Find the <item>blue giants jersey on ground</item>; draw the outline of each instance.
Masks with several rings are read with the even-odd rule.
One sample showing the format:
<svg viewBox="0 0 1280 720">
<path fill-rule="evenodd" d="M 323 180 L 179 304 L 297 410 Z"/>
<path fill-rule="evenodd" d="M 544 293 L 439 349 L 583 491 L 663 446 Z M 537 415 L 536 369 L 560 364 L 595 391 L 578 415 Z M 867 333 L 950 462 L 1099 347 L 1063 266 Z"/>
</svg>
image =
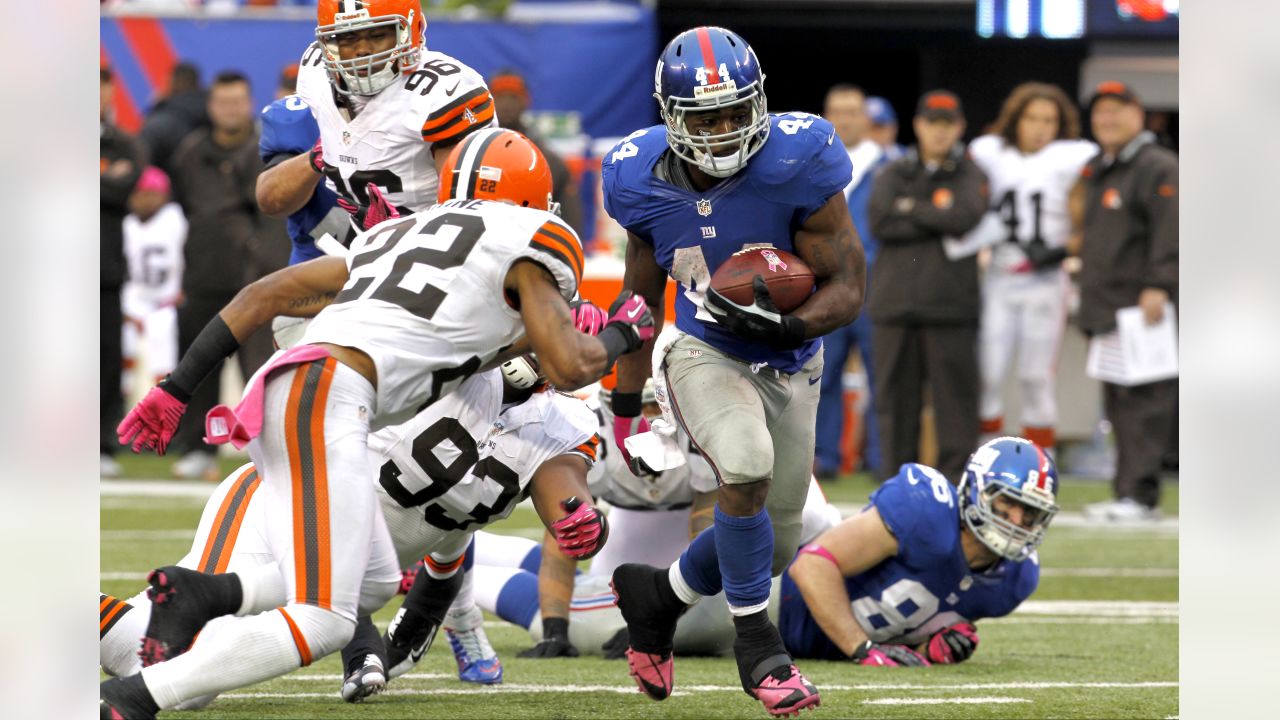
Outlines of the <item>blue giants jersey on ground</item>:
<svg viewBox="0 0 1280 720">
<path fill-rule="evenodd" d="M 275 101 L 263 109 L 261 116 L 260 155 L 265 165 L 269 167 L 281 161 L 310 151 L 319 137 L 319 130 L 307 104 L 294 94 Z M 344 245 L 349 242 L 352 231 L 348 214 L 336 205 L 337 194 L 321 181 L 307 203 L 299 210 L 288 217 L 287 228 L 293 247 L 289 263 L 295 264 L 324 255 L 315 245 L 315 239 L 328 233 Z"/>
<path fill-rule="evenodd" d="M 972 621 L 1009 614 L 1037 588 L 1039 574 L 1038 558 L 1035 553 L 1022 562 L 1002 560 L 984 573 L 969 570 L 960 543 L 961 520 L 954 488 L 937 470 L 918 464 L 905 464 L 894 478 L 887 480 L 869 499 L 899 543 L 898 554 L 865 572 L 845 579 L 855 618 L 874 642 L 917 645 L 941 628 L 962 620 Z M 839 659 L 846 657 L 825 635 L 809 612 L 795 583 L 784 573 L 781 589 L 780 629 L 787 649 L 797 657 Z"/>
<path fill-rule="evenodd" d="M 833 142 L 834 130 L 826 120 L 803 112 L 771 116 L 771 131 L 764 146 L 743 169 L 702 194 L 689 191 L 655 177 L 654 168 L 668 147 L 664 125 L 644 129 L 626 138 L 603 158 L 602 177 L 605 208 L 618 223 L 653 247 L 656 260 L 677 282 L 676 327 L 720 350 L 750 363 L 764 363 L 787 374 L 798 371 L 820 348 L 820 339 L 810 340 L 796 350 L 780 351 L 742 339 L 722 328 L 701 305 L 711 275 L 732 254 L 751 246 L 772 246 L 794 253 L 794 232 L 835 193 L 841 192 L 851 177 L 851 164 L 841 143 Z"/>
</svg>

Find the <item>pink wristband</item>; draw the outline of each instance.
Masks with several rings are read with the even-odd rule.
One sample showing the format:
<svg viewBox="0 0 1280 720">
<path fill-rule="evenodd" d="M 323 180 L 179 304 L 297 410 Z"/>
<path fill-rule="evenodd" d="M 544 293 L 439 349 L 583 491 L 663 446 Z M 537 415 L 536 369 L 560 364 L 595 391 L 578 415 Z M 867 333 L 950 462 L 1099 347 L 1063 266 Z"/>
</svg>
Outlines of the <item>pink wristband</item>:
<svg viewBox="0 0 1280 720">
<path fill-rule="evenodd" d="M 829 561 L 838 567 L 839 563 L 832 553 L 824 547 L 815 543 L 809 543 L 801 548 L 798 554 L 802 555 L 807 554 L 819 556 Z"/>
</svg>

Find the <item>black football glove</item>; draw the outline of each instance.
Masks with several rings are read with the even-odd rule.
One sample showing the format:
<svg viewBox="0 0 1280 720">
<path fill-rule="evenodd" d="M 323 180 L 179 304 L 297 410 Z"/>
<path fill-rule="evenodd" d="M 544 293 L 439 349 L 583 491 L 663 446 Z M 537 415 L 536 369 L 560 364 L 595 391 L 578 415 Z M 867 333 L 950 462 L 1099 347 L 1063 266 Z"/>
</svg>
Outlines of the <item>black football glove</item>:
<svg viewBox="0 0 1280 720">
<path fill-rule="evenodd" d="M 719 323 L 735 334 L 745 339 L 765 344 L 777 350 L 788 350 L 800 347 L 805 339 L 804 323 L 800 318 L 780 313 L 770 294 L 762 275 L 756 275 L 753 279 L 754 302 L 750 305 L 739 305 L 708 286 L 703 306 Z"/>
<path fill-rule="evenodd" d="M 543 626 L 544 636 L 535 646 L 518 653 L 518 657 L 523 658 L 579 657 L 579 652 L 570 642 L 568 636 L 568 620 L 563 618 L 544 618 L 542 622 Z"/>
<path fill-rule="evenodd" d="M 602 645 L 603 657 L 607 660 L 616 660 L 626 658 L 626 652 L 629 647 L 629 634 L 626 627 L 622 627 L 607 641 Z"/>
<path fill-rule="evenodd" d="M 1029 244 L 1022 246 L 1024 253 L 1034 269 L 1040 271 L 1056 268 L 1061 265 L 1067 256 L 1066 248 L 1061 247 L 1051 248 L 1042 240 L 1037 238 L 1032 240 Z"/>
</svg>

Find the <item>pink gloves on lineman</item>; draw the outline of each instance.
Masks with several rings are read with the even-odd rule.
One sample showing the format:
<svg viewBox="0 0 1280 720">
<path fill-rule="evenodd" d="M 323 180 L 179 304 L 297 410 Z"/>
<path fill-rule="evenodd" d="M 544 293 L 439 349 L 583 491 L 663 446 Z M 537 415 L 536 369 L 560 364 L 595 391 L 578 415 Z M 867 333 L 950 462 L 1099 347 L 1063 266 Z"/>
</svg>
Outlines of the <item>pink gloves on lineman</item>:
<svg viewBox="0 0 1280 720">
<path fill-rule="evenodd" d="M 583 502 L 576 497 L 571 497 L 560 504 L 566 515 L 551 525 L 551 529 L 560 548 L 566 555 L 576 560 L 588 559 L 593 556 L 604 546 L 608 536 L 608 527 L 606 517 L 594 507 Z"/>
<path fill-rule="evenodd" d="M 967 622 L 960 622 L 946 627 L 932 635 L 927 644 L 927 656 L 933 663 L 942 664 L 952 664 L 964 661 L 972 655 L 978 645 L 979 641 L 975 626 Z"/>
<path fill-rule="evenodd" d="M 569 304 L 575 328 L 580 332 L 593 336 L 598 335 L 608 322 L 608 316 L 604 310 L 587 300 L 577 300 Z"/>
<path fill-rule="evenodd" d="M 154 449 L 159 456 L 164 454 L 186 409 L 187 405 L 165 389 L 167 380 L 152 388 L 144 397 L 126 416 L 117 428 L 119 442 L 124 445 L 131 445 L 132 452 L 139 453 L 144 449 Z"/>
<path fill-rule="evenodd" d="M 400 217 L 398 210 L 387 201 L 378 186 L 373 183 L 368 183 L 365 188 L 370 201 L 368 206 L 358 206 L 342 196 L 337 199 L 337 204 L 352 216 L 353 221 L 361 231 L 366 231 L 387 220 Z"/>
</svg>

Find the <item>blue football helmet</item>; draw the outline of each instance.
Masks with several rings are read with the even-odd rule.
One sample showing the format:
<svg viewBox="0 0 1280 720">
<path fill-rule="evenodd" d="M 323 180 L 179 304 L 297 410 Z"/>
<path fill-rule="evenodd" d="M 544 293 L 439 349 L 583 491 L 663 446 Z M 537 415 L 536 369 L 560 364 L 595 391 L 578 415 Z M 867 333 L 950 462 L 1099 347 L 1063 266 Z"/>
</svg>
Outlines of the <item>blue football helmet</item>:
<svg viewBox="0 0 1280 720">
<path fill-rule="evenodd" d="M 654 96 L 659 101 L 661 116 L 666 126 L 668 143 L 676 155 L 714 177 L 727 177 L 742 169 L 750 158 L 763 147 L 769 133 L 770 125 L 763 85 L 765 77 L 752 48 L 737 34 L 719 27 L 699 27 L 681 33 L 666 46 L 656 67 Z M 717 134 L 694 134 L 685 126 L 688 113 L 715 111 L 747 103 L 751 113 L 749 122 L 736 130 Z M 731 154 L 720 154 L 727 149 L 734 149 Z"/>
<path fill-rule="evenodd" d="M 983 444 L 970 457 L 958 488 L 961 515 L 966 525 L 982 543 L 999 556 L 1012 560 L 1024 560 L 1042 542 L 1049 523 L 1057 512 L 1056 495 L 1059 488 L 1059 480 L 1053 459 L 1034 443 L 1025 439 L 1013 437 L 1000 437 Z M 995 501 L 1002 497 L 1022 506 L 1024 524 L 1015 524 L 1006 517 L 1007 513 L 995 507 Z"/>
</svg>

